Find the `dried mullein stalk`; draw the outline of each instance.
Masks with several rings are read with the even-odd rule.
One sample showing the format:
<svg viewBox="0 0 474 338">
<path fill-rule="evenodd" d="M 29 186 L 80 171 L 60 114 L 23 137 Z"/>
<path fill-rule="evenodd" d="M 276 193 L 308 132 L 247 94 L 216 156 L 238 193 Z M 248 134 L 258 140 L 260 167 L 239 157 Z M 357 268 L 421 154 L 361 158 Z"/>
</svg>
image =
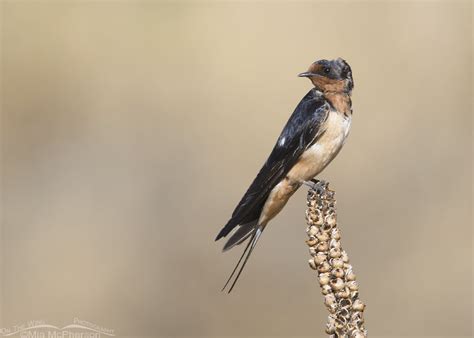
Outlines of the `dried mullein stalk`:
<svg viewBox="0 0 474 338">
<path fill-rule="evenodd" d="M 363 313 L 365 305 L 359 298 L 359 287 L 347 254 L 341 246 L 341 231 L 337 225 L 334 191 L 330 190 L 327 182 L 317 180 L 308 192 L 306 217 L 308 226 L 307 231 L 308 238 L 307 242 L 311 256 L 309 263 L 310 267 L 318 272 L 318 279 L 324 298 L 324 303 L 330 313 L 326 327 L 326 333 L 333 337 L 355 337 L 360 338 L 368 336 L 364 324 Z"/>
</svg>

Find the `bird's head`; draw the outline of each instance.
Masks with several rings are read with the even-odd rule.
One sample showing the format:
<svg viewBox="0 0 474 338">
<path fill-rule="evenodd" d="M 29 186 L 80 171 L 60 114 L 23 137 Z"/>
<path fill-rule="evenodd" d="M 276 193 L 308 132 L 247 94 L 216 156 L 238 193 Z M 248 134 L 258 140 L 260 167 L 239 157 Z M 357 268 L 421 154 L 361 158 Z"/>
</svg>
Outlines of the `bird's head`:
<svg viewBox="0 0 474 338">
<path fill-rule="evenodd" d="M 298 77 L 308 77 L 317 89 L 323 92 L 344 92 L 350 94 L 354 86 L 351 68 L 347 62 L 341 58 L 333 60 L 319 60 L 310 65 L 308 71 L 299 74 Z"/>
</svg>

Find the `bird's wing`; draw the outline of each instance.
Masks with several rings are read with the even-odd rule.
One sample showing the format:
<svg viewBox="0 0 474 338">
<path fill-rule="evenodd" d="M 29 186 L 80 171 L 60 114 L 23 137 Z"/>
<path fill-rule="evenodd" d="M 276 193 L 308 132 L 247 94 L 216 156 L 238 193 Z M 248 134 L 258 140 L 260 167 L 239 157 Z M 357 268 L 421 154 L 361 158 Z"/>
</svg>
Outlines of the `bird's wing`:
<svg viewBox="0 0 474 338">
<path fill-rule="evenodd" d="M 320 93 L 312 88 L 300 102 L 286 124 L 279 137 L 269 157 L 235 209 L 230 220 L 221 230 L 215 239 L 217 240 L 224 237 L 238 225 L 246 224 L 255 221 L 259 216 L 262 208 L 271 191 L 286 175 L 297 161 L 300 156 L 309 146 L 313 144 L 324 131 L 322 127 L 323 123 L 327 118 L 329 110 L 329 106 Z"/>
</svg>

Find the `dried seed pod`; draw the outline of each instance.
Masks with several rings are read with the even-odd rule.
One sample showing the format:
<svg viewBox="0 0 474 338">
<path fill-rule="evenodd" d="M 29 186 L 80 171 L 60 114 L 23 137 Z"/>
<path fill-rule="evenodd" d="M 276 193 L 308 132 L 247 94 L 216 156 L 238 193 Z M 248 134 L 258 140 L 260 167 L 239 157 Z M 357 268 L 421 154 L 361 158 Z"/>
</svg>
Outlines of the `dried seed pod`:
<svg viewBox="0 0 474 338">
<path fill-rule="evenodd" d="M 322 242 L 320 242 L 317 246 L 317 248 L 316 246 L 317 251 L 323 252 L 328 251 L 329 247 L 328 242 L 326 241 Z"/>
<path fill-rule="evenodd" d="M 349 281 L 354 281 L 356 279 L 356 275 L 353 273 L 352 269 L 349 269 L 346 273 L 346 279 Z"/>
<path fill-rule="evenodd" d="M 365 307 L 365 305 L 361 300 L 357 299 L 356 299 L 353 304 L 352 306 L 355 311 L 363 311 Z"/>
<path fill-rule="evenodd" d="M 308 260 L 309 266 L 314 270 L 318 269 L 317 268 L 317 266 L 313 258 L 312 258 Z"/>
<path fill-rule="evenodd" d="M 330 249 L 330 250 L 329 254 L 331 258 L 339 258 L 341 255 L 341 253 L 339 249 L 334 248 Z"/>
<path fill-rule="evenodd" d="M 351 334 L 350 338 L 364 338 L 367 336 L 364 333 L 358 330 L 354 330 Z"/>
<path fill-rule="evenodd" d="M 309 249 L 310 255 L 313 256 L 317 255 L 317 251 L 315 247 L 314 246 L 310 246 Z"/>
<path fill-rule="evenodd" d="M 351 291 L 351 297 L 350 295 L 351 299 L 352 299 L 354 300 L 358 298 L 359 291 L 358 290 L 356 291 Z"/>
<path fill-rule="evenodd" d="M 340 306 L 343 307 L 350 307 L 352 304 L 352 302 L 350 298 L 344 298 L 346 299 L 341 299 L 340 302 Z"/>
<path fill-rule="evenodd" d="M 315 237 L 311 238 L 311 237 L 307 240 L 306 241 L 307 245 L 309 246 L 313 246 L 317 244 L 318 240 Z"/>
<path fill-rule="evenodd" d="M 324 261 L 323 263 L 319 265 L 318 270 L 318 271 L 322 273 L 330 271 L 331 267 L 327 261 Z"/>
<path fill-rule="evenodd" d="M 331 214 L 327 216 L 325 220 L 328 225 L 328 226 L 332 227 L 336 225 L 336 218 L 335 214 Z"/>
<path fill-rule="evenodd" d="M 334 277 L 341 278 L 343 277 L 345 273 L 343 269 L 341 268 L 336 268 L 331 271 L 331 272 Z"/>
<path fill-rule="evenodd" d="M 327 255 L 326 254 L 322 252 L 318 252 L 314 258 L 315 263 L 318 265 L 319 265 L 326 261 L 327 257 Z"/>
<path fill-rule="evenodd" d="M 327 324 L 326 322 L 326 327 L 325 332 L 330 335 L 331 335 L 335 333 L 336 333 L 336 327 L 335 322 L 333 323 L 328 322 Z"/>
<path fill-rule="evenodd" d="M 333 323 L 331 324 L 336 325 L 338 321 L 338 318 L 336 314 L 329 314 L 328 317 L 328 323 Z"/>
<path fill-rule="evenodd" d="M 344 265 L 343 261 L 339 258 L 333 258 L 335 259 L 331 259 L 331 265 L 335 268 L 342 268 Z"/>
<path fill-rule="evenodd" d="M 327 308 L 330 314 L 335 314 L 337 311 L 337 304 L 333 304 L 332 306 L 328 306 Z M 337 327 L 338 327 L 337 323 L 336 326 Z"/>
<path fill-rule="evenodd" d="M 334 294 L 327 294 L 329 295 L 325 295 L 325 305 L 328 306 L 332 306 L 330 305 L 336 304 L 336 298 Z"/>
<path fill-rule="evenodd" d="M 330 233 L 328 232 L 332 229 L 332 225 L 331 227 L 328 223 L 324 223 L 321 227 L 323 230 L 324 231 Z"/>
<path fill-rule="evenodd" d="M 319 281 L 320 285 L 328 285 L 330 281 L 330 277 L 328 273 L 323 273 L 319 275 Z"/>
<path fill-rule="evenodd" d="M 347 324 L 347 322 L 344 317 L 340 316 L 339 315 L 336 321 L 336 329 L 340 331 L 345 331 L 345 328 Z"/>
<path fill-rule="evenodd" d="M 351 316 L 351 322 L 357 325 L 365 323 L 364 322 L 363 316 L 362 312 L 358 311 L 354 312 L 353 313 Z"/>
<path fill-rule="evenodd" d="M 339 249 L 341 248 L 341 243 L 340 241 L 333 238 L 330 241 L 330 248 Z"/>
<path fill-rule="evenodd" d="M 344 288 L 344 289 L 336 294 L 337 297 L 340 298 L 349 298 L 350 296 L 350 292 L 348 288 Z"/>
<path fill-rule="evenodd" d="M 349 262 L 349 258 L 347 253 L 343 250 L 341 252 L 341 259 L 342 259 L 344 263 L 348 263 Z"/>
<path fill-rule="evenodd" d="M 340 278 L 338 278 L 330 281 L 330 284 L 333 290 L 341 290 L 343 289 L 345 285 L 344 281 Z"/>
<path fill-rule="evenodd" d="M 334 294 L 327 294 L 329 295 L 325 295 L 325 304 L 330 312 L 333 313 L 335 313 L 337 308 L 337 303 Z"/>
<path fill-rule="evenodd" d="M 325 296 L 326 295 L 330 293 L 332 293 L 332 287 L 327 284 L 323 285 L 322 286 L 322 292 Z M 329 278 L 328 281 L 329 283 Z"/>
<path fill-rule="evenodd" d="M 318 232 L 318 228 L 316 226 L 312 226 L 307 230 L 307 234 L 310 236 L 315 236 Z"/>
<path fill-rule="evenodd" d="M 325 232 L 321 232 L 316 235 L 316 236 L 319 241 L 324 242 L 329 240 L 329 235 Z"/>
<path fill-rule="evenodd" d="M 321 226 L 324 224 L 324 223 L 323 219 L 321 218 L 323 217 L 320 217 L 316 219 L 314 223 L 316 224 L 314 225 Z"/>
<path fill-rule="evenodd" d="M 338 311 L 339 318 L 340 316 L 342 320 L 343 319 L 347 324 L 347 322 L 350 318 L 350 313 L 348 309 L 347 308 L 343 308 Z"/>
<path fill-rule="evenodd" d="M 336 228 L 332 229 L 331 233 L 331 237 L 336 240 L 339 241 L 341 238 L 341 233 L 339 229 L 340 228 Z"/>
<path fill-rule="evenodd" d="M 347 285 L 349 289 L 349 290 L 353 291 L 357 291 L 359 287 L 357 282 L 353 280 L 354 281 L 349 281 L 348 280 Z"/>
<path fill-rule="evenodd" d="M 328 334 L 332 334 L 336 333 L 336 320 L 330 316 L 329 317 L 328 322 L 326 324 L 326 333 Z"/>
</svg>

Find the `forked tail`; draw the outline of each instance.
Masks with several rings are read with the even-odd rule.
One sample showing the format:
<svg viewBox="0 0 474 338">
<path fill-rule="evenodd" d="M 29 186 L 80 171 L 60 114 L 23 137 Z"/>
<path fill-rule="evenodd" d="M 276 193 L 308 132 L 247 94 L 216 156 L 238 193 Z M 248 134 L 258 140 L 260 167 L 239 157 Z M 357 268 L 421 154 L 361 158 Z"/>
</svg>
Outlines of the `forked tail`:
<svg viewBox="0 0 474 338">
<path fill-rule="evenodd" d="M 254 226 L 251 232 L 247 233 L 237 244 L 242 243 L 247 237 L 251 236 L 249 241 L 244 251 L 235 267 L 227 281 L 221 291 L 224 291 L 232 279 L 238 269 L 238 272 L 231 285 L 228 291 L 229 294 L 234 287 L 242 272 L 242 271 L 246 264 L 262 233 L 264 228 L 263 226 Z M 241 266 L 240 265 L 243 259 L 243 262 Z"/>
</svg>

